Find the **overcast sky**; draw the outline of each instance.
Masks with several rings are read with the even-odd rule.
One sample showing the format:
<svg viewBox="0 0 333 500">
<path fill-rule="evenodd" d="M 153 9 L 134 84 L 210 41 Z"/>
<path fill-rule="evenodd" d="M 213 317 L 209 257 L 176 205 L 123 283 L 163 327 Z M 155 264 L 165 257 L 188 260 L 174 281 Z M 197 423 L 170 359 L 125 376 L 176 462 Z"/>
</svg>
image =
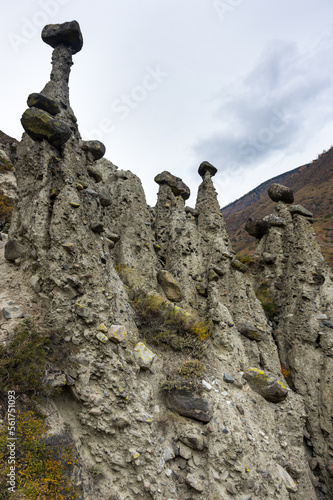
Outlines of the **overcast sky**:
<svg viewBox="0 0 333 500">
<path fill-rule="evenodd" d="M 269 178 L 309 162 L 333 144 L 333 0 L 18 0 L 1 0 L 1 99 L 0 130 L 20 140 L 23 131 L 20 121 L 29 94 L 41 90 L 49 78 L 52 48 L 41 41 L 40 32 L 45 24 L 77 20 L 80 24 L 84 40 L 83 50 L 75 55 L 70 80 L 71 104 L 78 119 L 80 131 L 84 139 L 100 139 L 107 147 L 106 157 L 122 169 L 129 169 L 141 178 L 149 204 L 154 205 L 158 188 L 152 178 L 162 171 L 167 170 L 183 179 L 193 193 L 188 203 L 193 206 L 200 179 L 196 169 L 204 159 L 218 167 L 215 181 L 221 207 L 236 199 Z"/>
</svg>

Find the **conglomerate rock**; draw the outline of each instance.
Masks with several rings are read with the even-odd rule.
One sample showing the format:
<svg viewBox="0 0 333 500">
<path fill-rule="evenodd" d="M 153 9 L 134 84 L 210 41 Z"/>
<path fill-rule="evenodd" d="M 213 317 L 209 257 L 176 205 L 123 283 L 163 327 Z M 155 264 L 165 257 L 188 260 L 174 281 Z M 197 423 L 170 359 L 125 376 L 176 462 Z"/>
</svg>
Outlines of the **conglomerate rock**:
<svg viewBox="0 0 333 500">
<path fill-rule="evenodd" d="M 185 207 L 187 187 L 171 184 L 168 177 L 160 180 L 157 203 L 153 209 L 147 205 L 140 180 L 129 171 L 120 170 L 111 162 L 83 150 L 76 118 L 70 106 L 68 83 L 73 54 L 83 46 L 80 30 L 76 22 L 50 26 L 43 30 L 43 37 L 53 48 L 51 77 L 41 93 L 60 104 L 57 118 L 68 126 L 73 134 L 58 150 L 47 141 L 35 142 L 25 133 L 17 149 L 18 159 L 15 165 L 18 195 L 9 235 L 27 249 L 18 264 L 3 263 L 5 274 L 20 273 L 20 289 L 31 290 L 29 300 L 61 334 L 63 342 L 72 347 L 74 353 L 52 369 L 65 386 L 62 395 L 48 401 L 49 432 L 55 434 L 69 425 L 77 446 L 79 475 L 85 499 L 187 499 L 248 498 L 289 500 L 290 484 L 277 466 L 295 474 L 294 500 L 316 500 L 320 494 L 329 494 L 331 424 L 329 420 L 331 378 L 329 327 L 323 323 L 332 319 L 330 307 L 330 280 L 315 246 L 308 220 L 302 215 L 292 214 L 279 201 L 277 215 L 287 221 L 284 227 L 270 226 L 260 242 L 260 257 L 264 252 L 277 255 L 276 261 L 262 271 L 267 280 L 274 274 L 276 284 L 282 283 L 276 299 L 282 307 L 278 326 L 269 322 L 255 293 L 249 272 L 239 272 L 220 211 L 211 171 L 205 172 L 198 190 L 195 208 Z M 281 363 L 276 343 L 280 346 L 283 362 L 293 372 L 287 397 L 276 405 L 261 397 L 243 375 L 251 368 L 267 373 L 281 381 Z M 167 270 L 181 287 L 182 309 L 159 295 L 158 274 Z M 260 343 L 238 332 L 239 321 L 264 333 Z M 97 481 L 92 481 L 90 472 L 98 466 L 104 471 Z M 175 387 L 167 395 L 161 390 L 168 381 L 175 381 Z M 308 463 L 309 456 L 318 460 L 320 475 Z M 186 381 L 186 390 L 176 390 L 179 377 Z M 321 380 L 314 379 L 320 366 Z M 319 312 L 328 317 L 317 319 Z"/>
</svg>

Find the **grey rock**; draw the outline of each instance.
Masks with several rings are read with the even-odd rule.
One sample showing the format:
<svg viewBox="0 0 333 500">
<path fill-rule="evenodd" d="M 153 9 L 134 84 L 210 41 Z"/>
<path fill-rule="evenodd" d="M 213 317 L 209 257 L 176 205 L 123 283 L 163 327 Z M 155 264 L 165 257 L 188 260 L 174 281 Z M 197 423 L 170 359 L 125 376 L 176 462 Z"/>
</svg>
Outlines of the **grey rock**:
<svg viewBox="0 0 333 500">
<path fill-rule="evenodd" d="M 166 296 L 170 301 L 175 302 L 182 302 L 183 298 L 181 290 L 177 282 L 169 272 L 165 270 L 158 271 L 157 278 L 158 282 L 162 288 Z"/>
<path fill-rule="evenodd" d="M 289 188 L 280 184 L 274 183 L 273 183 L 268 190 L 268 194 L 271 199 L 275 202 L 284 201 L 282 202 L 287 203 L 289 204 L 293 203 L 294 199 L 293 191 Z"/>
<path fill-rule="evenodd" d="M 60 45 L 64 45 L 69 48 L 73 54 L 77 53 L 82 49 L 83 43 L 83 39 L 79 24 L 77 21 L 73 21 L 60 24 L 53 24 L 47 25 L 43 28 L 42 33 L 42 40 L 47 44 L 54 48 Z"/>
<path fill-rule="evenodd" d="M 25 254 L 25 248 L 15 239 L 9 239 L 5 245 L 4 252 L 4 257 L 9 261 L 14 261 L 19 258 L 22 258 Z"/>
<path fill-rule="evenodd" d="M 44 110 L 45 111 L 54 116 L 60 112 L 60 109 L 58 104 L 55 100 L 44 95 L 40 93 L 33 93 L 28 96 L 28 98 L 27 103 L 29 107 L 33 107 Z"/>
<path fill-rule="evenodd" d="M 268 223 L 271 226 L 281 227 L 285 227 L 286 225 L 286 220 L 282 217 L 280 217 L 274 214 L 269 214 L 263 218 L 263 221 Z"/>
<path fill-rule="evenodd" d="M 193 476 L 189 474 L 188 474 L 185 479 L 186 484 L 199 493 L 201 493 L 204 491 L 204 487 L 201 481 L 198 480 Z"/>
<path fill-rule="evenodd" d="M 275 264 L 277 257 L 277 255 L 276 254 L 266 253 L 268 252 L 263 252 L 262 257 L 263 257 L 263 261 L 267 264 L 271 265 Z"/>
<path fill-rule="evenodd" d="M 92 154 L 92 155 L 95 161 L 101 158 L 105 155 L 106 150 L 105 146 L 101 141 L 95 140 L 92 140 L 88 141 L 82 141 L 81 146 L 82 149 L 87 152 Z"/>
<path fill-rule="evenodd" d="M 67 124 L 56 118 L 44 110 L 33 107 L 26 110 L 23 114 L 21 120 L 22 125 L 27 134 L 35 141 L 46 140 L 52 145 L 57 148 L 62 146 L 68 141 L 72 134 L 71 130 L 67 125 Z"/>
<path fill-rule="evenodd" d="M 2 310 L 4 318 L 8 320 L 19 318 L 24 318 L 24 314 L 21 310 L 20 312 L 20 308 L 16 306 L 8 306 L 3 308 Z"/>
<path fill-rule="evenodd" d="M 90 228 L 93 232 L 97 234 L 101 234 L 105 230 L 104 228 L 104 224 L 102 222 L 99 222 L 91 224 Z"/>
<path fill-rule="evenodd" d="M 248 266 L 247 266 L 237 259 L 233 259 L 231 263 L 232 267 L 238 271 L 243 272 L 241 273 L 246 273 L 248 270 Z"/>
<path fill-rule="evenodd" d="M 266 220 L 260 219 L 250 217 L 247 221 L 245 225 L 245 230 L 252 236 L 260 240 L 264 235 L 268 232 L 270 225 Z"/>
<path fill-rule="evenodd" d="M 284 382 L 280 380 L 274 375 L 270 373 L 264 371 L 257 368 L 250 368 L 245 371 L 243 377 L 249 384 L 252 389 L 263 397 L 268 401 L 275 403 L 281 402 L 286 398 L 288 394 L 288 390 Z"/>
<path fill-rule="evenodd" d="M 165 394 L 166 406 L 170 409 L 175 411 L 179 414 L 186 417 L 192 418 L 199 421 L 206 422 L 206 423 L 210 421 L 212 415 L 208 401 L 202 396 L 200 394 L 196 394 L 190 391 L 182 390 L 171 390 Z"/>
<path fill-rule="evenodd" d="M 201 163 L 198 170 L 199 175 L 203 178 L 207 172 L 208 172 L 211 177 L 212 177 L 216 174 L 217 170 L 217 168 L 215 167 L 207 161 L 205 161 Z"/>
<path fill-rule="evenodd" d="M 112 201 L 111 197 L 108 194 L 101 192 L 98 193 L 99 200 L 101 204 L 103 207 L 107 207 L 111 205 Z"/>
<path fill-rule="evenodd" d="M 300 205 L 293 205 L 289 207 L 289 210 L 292 215 L 298 214 L 299 215 L 310 218 L 314 216 L 313 215 L 311 212 Z"/>
<path fill-rule="evenodd" d="M 227 383 L 234 383 L 235 381 L 234 377 L 231 376 L 226 373 L 224 373 L 223 380 Z"/>
<path fill-rule="evenodd" d="M 165 171 L 155 176 L 154 180 L 158 185 L 166 184 L 170 187 L 175 196 L 181 196 L 186 201 L 190 196 L 190 190 L 186 184 L 179 178 L 171 174 L 170 172 Z"/>
<path fill-rule="evenodd" d="M 199 211 L 197 209 L 186 206 L 185 208 L 185 212 L 188 213 L 190 213 L 192 216 L 197 217 L 199 216 Z"/>
<path fill-rule="evenodd" d="M 87 171 L 90 177 L 92 177 L 96 182 L 97 183 L 101 182 L 103 179 L 102 173 L 97 169 L 89 166 L 87 169 Z"/>
<path fill-rule="evenodd" d="M 179 436 L 179 440 L 186 445 L 195 450 L 199 451 L 203 451 L 207 446 L 207 441 L 204 436 L 198 433 L 191 430 L 190 430 L 183 433 Z"/>
</svg>

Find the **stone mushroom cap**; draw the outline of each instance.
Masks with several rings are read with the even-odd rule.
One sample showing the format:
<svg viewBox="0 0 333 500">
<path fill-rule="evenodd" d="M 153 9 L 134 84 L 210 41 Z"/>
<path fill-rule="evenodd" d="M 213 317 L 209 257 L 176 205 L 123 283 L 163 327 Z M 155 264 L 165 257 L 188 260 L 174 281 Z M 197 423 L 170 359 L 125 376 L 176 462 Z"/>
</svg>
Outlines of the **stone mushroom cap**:
<svg viewBox="0 0 333 500">
<path fill-rule="evenodd" d="M 82 49 L 83 43 L 83 39 L 79 24 L 77 21 L 73 21 L 60 24 L 51 24 L 47 25 L 43 28 L 41 36 L 43 41 L 47 44 L 54 48 L 59 45 L 64 45 L 70 48 L 73 54 L 78 52 Z"/>
<path fill-rule="evenodd" d="M 294 197 L 292 189 L 289 188 L 280 184 L 274 183 L 273 183 L 268 190 L 268 194 L 271 199 L 275 202 L 277 202 L 281 201 L 288 204 L 292 204 L 294 201 Z"/>
<path fill-rule="evenodd" d="M 211 177 L 215 175 L 217 171 L 217 168 L 215 167 L 207 161 L 205 161 L 201 163 L 198 170 L 199 175 L 203 178 L 205 176 L 206 172 L 209 172 Z"/>
<path fill-rule="evenodd" d="M 173 175 L 169 171 L 164 171 L 156 176 L 155 176 L 154 180 L 158 185 L 166 184 L 170 187 L 175 196 L 181 196 L 186 201 L 190 196 L 190 190 L 188 186 L 179 178 Z"/>
</svg>

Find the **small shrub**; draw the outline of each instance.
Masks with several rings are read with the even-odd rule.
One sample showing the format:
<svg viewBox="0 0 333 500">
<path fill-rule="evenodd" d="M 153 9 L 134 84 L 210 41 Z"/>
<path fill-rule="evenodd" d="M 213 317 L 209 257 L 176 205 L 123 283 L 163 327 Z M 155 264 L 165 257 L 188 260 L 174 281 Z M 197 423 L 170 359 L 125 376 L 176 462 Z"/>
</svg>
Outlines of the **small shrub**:
<svg viewBox="0 0 333 500">
<path fill-rule="evenodd" d="M 267 318 L 272 321 L 278 313 L 278 310 L 268 283 L 267 281 L 262 281 L 259 285 L 255 290 L 256 296 L 261 303 Z"/>
<path fill-rule="evenodd" d="M 203 374 L 204 368 L 203 364 L 197 360 L 188 360 L 178 369 L 172 368 L 168 368 L 165 379 L 162 382 L 160 386 L 161 390 L 165 392 L 169 392 L 173 390 L 184 390 L 188 391 L 195 392 L 200 390 L 201 386 L 200 382 Z"/>
<path fill-rule="evenodd" d="M 187 378 L 198 378 L 202 377 L 204 369 L 203 365 L 200 361 L 196 360 L 192 360 L 190 361 L 186 361 L 179 371 L 179 373 L 182 377 Z"/>
<path fill-rule="evenodd" d="M 16 491 L 10 493 L 10 498 L 14 500 L 24 498 L 35 500 L 73 500 L 81 497 L 80 489 L 71 478 L 74 466 L 77 462 L 76 451 L 70 436 L 60 435 L 45 438 L 47 430 L 43 419 L 31 410 L 25 411 L 21 409 L 16 414 L 15 444 L 16 456 Z M 0 432 L 0 476 L 1 484 L 5 486 L 9 468 L 8 459 L 9 453 L 7 445 L 7 429 L 4 425 Z M 0 498 L 6 498 L 6 490 L 0 488 Z"/>
<path fill-rule="evenodd" d="M 158 294 L 148 294 L 141 291 L 137 291 L 132 294 L 132 305 L 136 313 L 141 331 L 148 342 L 157 345 L 163 344 L 175 351 L 181 351 L 194 357 L 199 358 L 203 356 L 206 350 L 206 346 L 203 342 L 211 335 L 212 329 L 212 323 L 207 320 L 200 319 L 194 315 L 173 304 Z"/>
<path fill-rule="evenodd" d="M 254 266 L 256 263 L 255 258 L 254 260 L 253 256 L 246 254 L 237 254 L 237 256 L 236 256 L 239 261 L 246 265 L 250 268 L 254 267 Z"/>
<path fill-rule="evenodd" d="M 10 198 L 4 195 L 0 189 L 0 231 L 2 231 L 5 227 L 10 225 L 13 209 L 13 200 Z"/>
<path fill-rule="evenodd" d="M 15 330 L 14 336 L 11 340 L 8 345 L 0 346 L 0 394 L 5 395 L 8 390 L 13 390 L 19 394 L 26 393 L 31 393 L 35 394 L 40 392 L 42 387 L 41 380 L 43 376 L 47 361 L 47 353 L 50 346 L 51 342 L 48 336 L 38 330 L 31 319 L 27 317 Z"/>
</svg>

